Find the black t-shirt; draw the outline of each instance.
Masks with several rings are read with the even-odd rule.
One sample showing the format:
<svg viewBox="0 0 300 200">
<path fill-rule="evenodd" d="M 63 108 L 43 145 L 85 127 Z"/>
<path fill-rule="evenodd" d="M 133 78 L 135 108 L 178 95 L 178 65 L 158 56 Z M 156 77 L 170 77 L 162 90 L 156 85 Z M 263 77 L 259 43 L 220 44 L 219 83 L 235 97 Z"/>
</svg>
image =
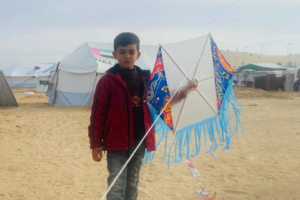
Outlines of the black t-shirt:
<svg viewBox="0 0 300 200">
<path fill-rule="evenodd" d="M 143 94 L 143 83 L 141 77 L 141 75 L 137 72 L 136 67 L 133 69 L 126 69 L 120 68 L 119 71 L 121 77 L 125 83 L 130 93 L 132 102 L 133 119 L 134 127 L 134 139 L 141 139 L 145 134 L 144 116 L 143 109 L 143 104 L 142 100 Z"/>
</svg>

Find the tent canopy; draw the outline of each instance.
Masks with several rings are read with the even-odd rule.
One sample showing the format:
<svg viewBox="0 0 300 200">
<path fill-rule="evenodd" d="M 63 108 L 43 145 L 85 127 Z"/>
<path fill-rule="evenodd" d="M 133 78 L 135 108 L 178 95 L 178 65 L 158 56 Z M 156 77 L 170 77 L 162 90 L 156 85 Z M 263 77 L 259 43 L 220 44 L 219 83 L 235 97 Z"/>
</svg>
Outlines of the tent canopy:
<svg viewBox="0 0 300 200">
<path fill-rule="evenodd" d="M 49 75 L 54 64 L 15 64 L 10 67 L 5 69 L 3 72 L 7 77 L 28 77 L 39 76 L 40 73 L 44 74 L 44 76 L 48 76 Z M 46 73 L 50 70 L 49 74 Z"/>
<path fill-rule="evenodd" d="M 239 71 L 241 70 L 245 70 L 262 71 L 283 71 L 287 70 L 287 68 L 280 65 L 269 63 L 250 63 L 252 64 L 245 65 L 240 67 L 239 70 Z"/>
</svg>

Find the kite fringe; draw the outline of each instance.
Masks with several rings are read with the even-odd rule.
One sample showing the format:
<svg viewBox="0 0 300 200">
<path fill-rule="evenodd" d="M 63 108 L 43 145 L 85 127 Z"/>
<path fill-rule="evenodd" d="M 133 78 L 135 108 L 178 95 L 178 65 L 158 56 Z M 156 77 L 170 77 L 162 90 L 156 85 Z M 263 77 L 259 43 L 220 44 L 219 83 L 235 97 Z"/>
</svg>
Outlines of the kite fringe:
<svg viewBox="0 0 300 200">
<path fill-rule="evenodd" d="M 161 162 L 164 162 L 167 150 L 167 142 L 168 132 L 169 130 L 164 129 L 160 131 L 159 132 L 155 131 L 155 134 L 158 135 L 157 133 L 161 132 L 161 135 L 156 145 L 156 149 L 158 147 L 163 140 L 165 140 L 165 145 L 163 157 Z M 149 163 L 153 164 L 153 159 L 156 152 L 156 151 L 151 152 L 147 152 L 147 150 L 145 150 L 145 154 L 141 168 L 143 168 L 144 164 Z"/>
<path fill-rule="evenodd" d="M 204 138 L 206 149 L 206 153 L 212 154 L 212 157 L 216 158 L 213 153 L 220 146 L 226 145 L 221 151 L 230 150 L 231 140 L 234 135 L 238 136 L 239 127 L 244 135 L 244 133 L 241 122 L 241 111 L 242 107 L 235 97 L 232 87 L 233 85 L 233 76 L 223 98 L 222 106 L 220 111 L 219 116 L 215 116 L 201 121 L 185 127 L 179 130 L 175 133 L 174 138 L 168 151 L 167 162 L 168 160 L 168 169 L 172 162 L 179 164 L 184 160 L 188 160 L 192 156 L 196 156 L 200 153 L 201 147 L 201 139 Z M 160 137 L 157 143 L 156 148 L 160 145 L 163 140 L 165 140 L 164 152 L 163 157 L 161 162 L 164 162 L 166 156 L 167 150 L 167 144 L 168 132 L 170 131 L 164 128 L 166 127 L 158 123 L 155 127 L 155 132 L 156 136 L 161 133 Z M 149 152 L 145 151 L 145 155 L 142 166 L 147 163 L 151 163 L 152 164 L 155 152 Z M 229 110 L 230 106 L 234 112 L 230 116 Z M 235 118 L 235 125 L 229 122 Z M 193 153 L 190 147 L 192 145 L 193 147 Z M 194 145 L 190 143 L 193 141 Z"/>
</svg>

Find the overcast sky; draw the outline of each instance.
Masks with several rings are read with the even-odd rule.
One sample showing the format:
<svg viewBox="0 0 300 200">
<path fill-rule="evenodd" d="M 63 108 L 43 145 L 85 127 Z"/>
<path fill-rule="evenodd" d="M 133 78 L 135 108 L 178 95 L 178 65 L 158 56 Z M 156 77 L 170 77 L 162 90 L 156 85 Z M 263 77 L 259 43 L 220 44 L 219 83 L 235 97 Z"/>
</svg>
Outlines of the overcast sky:
<svg viewBox="0 0 300 200">
<path fill-rule="evenodd" d="M 279 55 L 288 55 L 288 43 L 293 43 L 292 53 L 300 53 L 300 0 L 165 0 L 43 0 L 0 0 L 0 68 L 5 68 L 16 63 L 39 63 L 58 62 L 86 41 L 103 42 L 113 42 L 114 37 L 121 32 L 128 31 L 136 33 L 143 44 L 152 44 L 167 43 L 185 40 L 211 33 L 219 48 L 223 50 L 242 51 L 246 45 L 245 52 L 259 53 Z"/>
</svg>

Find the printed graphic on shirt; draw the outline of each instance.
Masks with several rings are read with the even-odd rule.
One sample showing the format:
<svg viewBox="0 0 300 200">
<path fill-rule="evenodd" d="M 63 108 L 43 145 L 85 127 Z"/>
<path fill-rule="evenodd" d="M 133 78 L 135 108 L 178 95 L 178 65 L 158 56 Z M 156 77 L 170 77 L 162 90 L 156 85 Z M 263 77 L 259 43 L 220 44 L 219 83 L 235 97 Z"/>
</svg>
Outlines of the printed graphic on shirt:
<svg viewBox="0 0 300 200">
<path fill-rule="evenodd" d="M 141 98 L 137 96 L 133 96 L 132 99 L 132 107 L 141 107 Z"/>
</svg>

